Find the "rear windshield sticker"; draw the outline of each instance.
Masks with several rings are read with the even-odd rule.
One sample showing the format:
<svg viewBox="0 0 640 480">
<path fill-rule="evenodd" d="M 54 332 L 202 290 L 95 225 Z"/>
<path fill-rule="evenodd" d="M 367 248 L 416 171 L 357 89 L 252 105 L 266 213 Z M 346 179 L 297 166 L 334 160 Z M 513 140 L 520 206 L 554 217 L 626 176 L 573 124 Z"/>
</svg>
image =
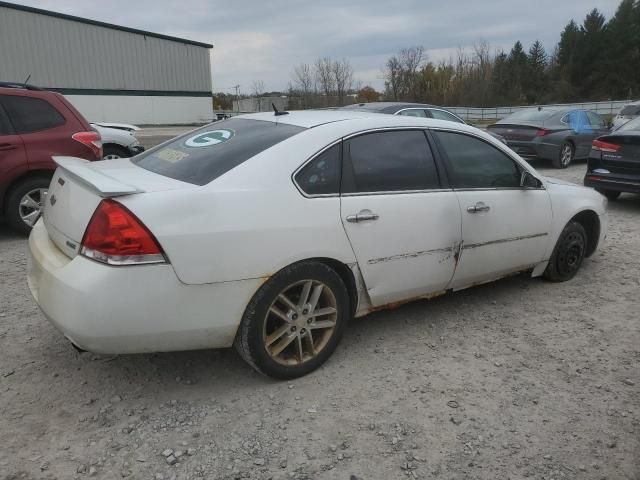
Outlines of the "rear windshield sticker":
<svg viewBox="0 0 640 480">
<path fill-rule="evenodd" d="M 189 156 L 189 154 L 175 149 L 166 148 L 166 149 L 161 150 L 154 155 L 159 158 L 168 162 L 172 163 L 176 163 L 180 161 Z"/>
<path fill-rule="evenodd" d="M 227 141 L 234 136 L 234 132 L 230 130 L 222 129 L 217 130 L 202 132 L 187 139 L 184 143 L 186 147 L 195 148 L 206 147 L 222 143 Z"/>
</svg>

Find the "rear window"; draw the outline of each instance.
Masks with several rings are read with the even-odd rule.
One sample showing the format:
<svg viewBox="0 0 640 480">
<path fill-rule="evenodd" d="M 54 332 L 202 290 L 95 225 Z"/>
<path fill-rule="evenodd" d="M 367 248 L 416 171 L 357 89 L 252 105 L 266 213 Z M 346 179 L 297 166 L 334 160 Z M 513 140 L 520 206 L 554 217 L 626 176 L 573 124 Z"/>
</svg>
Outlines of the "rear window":
<svg viewBox="0 0 640 480">
<path fill-rule="evenodd" d="M 640 115 L 640 105 L 627 105 L 621 110 L 619 114 L 622 116 L 633 116 Z"/>
<path fill-rule="evenodd" d="M 533 122 L 538 121 L 542 121 L 547 119 L 558 112 L 557 110 L 532 108 L 518 111 L 512 114 L 504 119 L 505 122 L 515 120 Z"/>
<path fill-rule="evenodd" d="M 640 130 L 640 117 L 638 117 L 632 120 L 631 120 L 624 124 L 615 131 L 636 130 Z"/>
<path fill-rule="evenodd" d="M 205 185 L 254 156 L 305 129 L 302 127 L 266 121 L 232 118 L 227 120 L 216 122 L 179 137 L 160 147 L 152 149 L 133 158 L 132 162 L 145 169 L 178 180 L 198 185 Z"/>
<path fill-rule="evenodd" d="M 3 95 L 0 99 L 11 122 L 14 128 L 16 133 L 20 134 L 36 132 L 45 130 L 65 124 L 65 118 L 49 103 L 43 99 L 19 96 Z"/>
</svg>

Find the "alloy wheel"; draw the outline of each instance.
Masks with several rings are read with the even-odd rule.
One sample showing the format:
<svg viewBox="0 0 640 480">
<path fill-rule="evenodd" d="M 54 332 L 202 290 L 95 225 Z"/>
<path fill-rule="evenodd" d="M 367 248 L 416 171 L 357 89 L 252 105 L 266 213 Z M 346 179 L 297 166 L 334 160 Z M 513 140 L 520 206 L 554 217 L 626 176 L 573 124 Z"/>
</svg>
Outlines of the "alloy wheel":
<svg viewBox="0 0 640 480">
<path fill-rule="evenodd" d="M 28 191 L 21 199 L 19 205 L 19 214 L 24 223 L 30 227 L 32 227 L 40 216 L 43 208 L 47 192 L 47 189 L 43 188 L 39 188 Z"/>
<path fill-rule="evenodd" d="M 316 357 L 326 346 L 334 332 L 337 322 L 337 303 L 335 295 L 327 285 L 319 281 L 313 280 L 304 280 L 293 284 L 285 288 L 276 298 L 268 309 L 264 323 L 263 332 L 263 341 L 265 349 L 273 360 L 283 365 L 300 365 Z"/>
<path fill-rule="evenodd" d="M 103 156 L 103 158 L 101 159 L 106 160 L 117 159 L 122 158 L 120 155 L 116 154 L 110 154 Z"/>
<path fill-rule="evenodd" d="M 562 147 L 561 156 L 561 162 L 563 166 L 568 166 L 571 162 L 573 152 L 572 149 L 571 145 L 567 144 L 566 144 Z"/>
</svg>

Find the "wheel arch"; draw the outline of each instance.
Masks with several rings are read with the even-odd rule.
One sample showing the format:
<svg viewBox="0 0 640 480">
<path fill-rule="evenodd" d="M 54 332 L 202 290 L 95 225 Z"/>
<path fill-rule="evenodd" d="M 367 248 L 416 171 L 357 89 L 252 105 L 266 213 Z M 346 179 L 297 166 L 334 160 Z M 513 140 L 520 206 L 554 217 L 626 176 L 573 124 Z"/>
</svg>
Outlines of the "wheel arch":
<svg viewBox="0 0 640 480">
<path fill-rule="evenodd" d="M 601 228 L 599 216 L 595 211 L 588 209 L 587 210 L 583 210 L 572 217 L 570 221 L 574 221 L 580 223 L 587 233 L 587 250 L 585 254 L 585 258 L 591 256 L 597 248 L 600 236 L 600 232 Z"/>
<path fill-rule="evenodd" d="M 360 295 L 356 278 L 352 268 L 346 264 L 338 260 L 327 257 L 315 257 L 302 261 L 318 262 L 326 265 L 337 273 L 345 284 L 349 295 L 352 316 L 356 313 L 358 307 Z"/>
</svg>

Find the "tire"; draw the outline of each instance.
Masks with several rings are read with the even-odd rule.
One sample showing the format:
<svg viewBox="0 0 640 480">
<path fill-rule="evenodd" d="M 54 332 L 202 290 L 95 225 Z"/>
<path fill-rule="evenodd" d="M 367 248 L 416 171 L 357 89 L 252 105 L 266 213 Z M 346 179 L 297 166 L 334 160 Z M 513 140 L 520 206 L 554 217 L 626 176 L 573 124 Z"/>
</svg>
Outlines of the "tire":
<svg viewBox="0 0 640 480">
<path fill-rule="evenodd" d="M 331 268 L 319 262 L 305 261 L 286 267 L 268 280 L 256 293 L 247 306 L 236 336 L 234 344 L 241 357 L 258 372 L 279 379 L 290 379 L 306 375 L 320 366 L 331 356 L 343 335 L 351 313 L 348 291 L 340 276 Z M 319 299 L 311 312 L 328 311 L 333 308 L 334 312 L 315 316 L 308 313 L 320 285 Z M 307 293 L 307 303 L 299 299 L 305 295 L 305 288 Z M 282 295 L 289 299 L 289 307 L 282 299 Z"/>
<path fill-rule="evenodd" d="M 584 228 L 579 222 L 571 221 L 566 225 L 559 238 L 550 259 L 547 267 L 543 275 L 548 280 L 556 282 L 568 281 L 574 277 L 578 271 L 585 257 L 585 253 L 587 249 L 588 238 Z"/>
<path fill-rule="evenodd" d="M 553 167 L 561 169 L 567 168 L 574 160 L 575 156 L 575 148 L 571 142 L 565 141 L 561 146 L 559 153 L 557 158 L 552 161 Z"/>
<path fill-rule="evenodd" d="M 28 178 L 20 182 L 13 186 L 7 198 L 6 211 L 6 215 L 7 221 L 11 228 L 20 233 L 26 235 L 30 233 L 32 227 L 35 222 L 28 223 L 23 217 L 31 219 L 37 219 L 42 208 L 45 197 L 42 193 L 49 189 L 50 178 L 42 176 Z M 27 195 L 32 201 L 31 203 L 26 199 Z"/>
<path fill-rule="evenodd" d="M 608 200 L 613 201 L 617 200 L 621 194 L 621 192 L 619 191 L 608 190 L 600 189 L 596 189 L 598 192 L 605 196 Z"/>
<path fill-rule="evenodd" d="M 108 144 L 103 147 L 103 154 L 102 159 L 128 158 L 132 155 L 124 148 L 120 146 L 112 144 Z"/>
</svg>

